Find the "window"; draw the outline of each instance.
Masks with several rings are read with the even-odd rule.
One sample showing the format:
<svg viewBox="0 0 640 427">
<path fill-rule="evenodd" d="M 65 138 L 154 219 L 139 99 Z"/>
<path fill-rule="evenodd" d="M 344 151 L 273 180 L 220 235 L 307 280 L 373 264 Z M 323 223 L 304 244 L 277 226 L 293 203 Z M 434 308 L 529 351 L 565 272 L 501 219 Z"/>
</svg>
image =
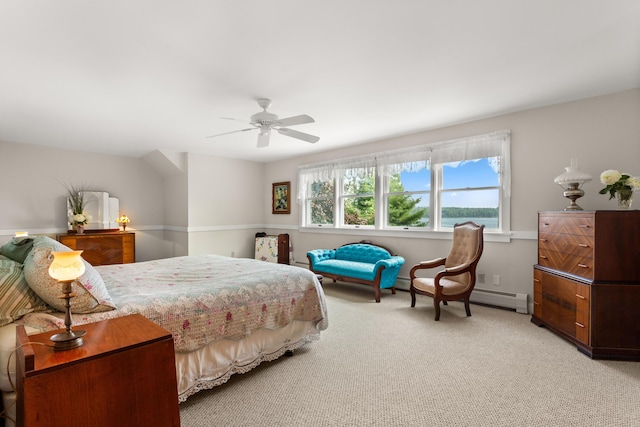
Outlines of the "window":
<svg viewBox="0 0 640 427">
<path fill-rule="evenodd" d="M 386 188 L 385 197 L 385 203 L 386 219 L 385 224 L 389 227 L 397 227 L 408 228 L 412 227 L 425 228 L 431 224 L 430 213 L 431 174 L 430 169 L 426 166 L 415 171 L 406 170 L 408 165 L 402 164 L 398 166 L 404 171 L 397 173 L 391 174 L 386 177 L 385 184 Z"/>
<path fill-rule="evenodd" d="M 340 197 L 343 216 L 342 224 L 348 226 L 373 226 L 375 222 L 375 170 L 368 171 L 362 168 L 356 168 L 352 169 L 347 169 L 340 180 L 342 183 L 342 190 Z"/>
<path fill-rule="evenodd" d="M 334 223 L 334 184 L 332 180 L 330 181 L 315 181 L 310 183 L 309 194 L 306 205 L 307 223 L 314 225 L 329 225 Z"/>
<path fill-rule="evenodd" d="M 509 157 L 510 131 L 500 131 L 494 133 L 425 145 L 321 164 L 301 166 L 299 172 L 299 199 L 304 202 L 305 212 L 303 226 L 318 226 L 368 228 L 383 230 L 450 231 L 454 224 L 470 220 L 486 225 L 486 231 L 505 232 L 509 230 L 510 178 Z"/>
<path fill-rule="evenodd" d="M 499 169 L 499 162 L 497 157 L 485 158 L 446 163 L 441 165 L 442 173 L 441 203 L 439 223 L 441 228 L 451 228 L 457 223 L 468 221 L 473 221 L 479 224 L 484 224 L 487 229 L 499 229 L 500 198 Z"/>
</svg>

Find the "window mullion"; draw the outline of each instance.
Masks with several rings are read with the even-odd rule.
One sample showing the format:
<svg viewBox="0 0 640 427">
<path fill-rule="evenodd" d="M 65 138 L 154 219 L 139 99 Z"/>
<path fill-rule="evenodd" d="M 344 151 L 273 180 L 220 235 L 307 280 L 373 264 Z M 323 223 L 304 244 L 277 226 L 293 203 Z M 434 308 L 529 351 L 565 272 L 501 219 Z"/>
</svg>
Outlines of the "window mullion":
<svg viewBox="0 0 640 427">
<path fill-rule="evenodd" d="M 430 220 L 433 230 L 439 230 L 440 228 L 441 214 L 440 216 L 442 183 L 442 166 L 439 164 L 431 164 L 431 186 L 432 190 L 430 194 Z"/>
<path fill-rule="evenodd" d="M 380 176 L 380 174 L 376 172 L 375 177 L 374 202 L 375 207 L 374 222 L 374 229 L 381 229 L 386 222 L 385 218 L 387 217 L 386 208 L 386 202 L 384 199 L 384 195 L 386 191 L 386 183 L 387 179 Z"/>
<path fill-rule="evenodd" d="M 335 177 L 334 180 L 334 228 L 340 228 L 344 217 L 342 204 L 343 192 L 343 177 Z"/>
</svg>

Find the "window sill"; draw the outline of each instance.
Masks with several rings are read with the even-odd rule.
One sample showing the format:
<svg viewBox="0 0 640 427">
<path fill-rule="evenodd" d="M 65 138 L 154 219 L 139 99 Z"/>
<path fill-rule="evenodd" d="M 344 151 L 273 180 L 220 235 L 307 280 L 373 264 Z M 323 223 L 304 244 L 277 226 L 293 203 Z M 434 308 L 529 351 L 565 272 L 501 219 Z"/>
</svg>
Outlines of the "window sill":
<svg viewBox="0 0 640 427">
<path fill-rule="evenodd" d="M 419 239 L 436 239 L 451 240 L 453 232 L 451 231 L 418 230 L 414 229 L 408 230 L 381 230 L 369 228 L 340 228 L 316 226 L 314 227 L 299 227 L 299 233 L 335 234 L 367 237 L 372 236 L 387 237 L 410 238 Z M 490 232 L 484 231 L 484 242 L 490 242 L 509 243 L 514 236 L 512 232 Z"/>
</svg>

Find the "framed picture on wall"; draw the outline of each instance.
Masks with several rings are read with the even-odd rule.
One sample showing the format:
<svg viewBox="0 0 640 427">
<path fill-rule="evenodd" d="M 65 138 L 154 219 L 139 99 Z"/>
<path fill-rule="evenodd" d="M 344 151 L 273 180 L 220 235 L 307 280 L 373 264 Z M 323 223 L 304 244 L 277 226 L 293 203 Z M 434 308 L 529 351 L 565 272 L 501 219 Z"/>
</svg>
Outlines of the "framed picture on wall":
<svg viewBox="0 0 640 427">
<path fill-rule="evenodd" d="M 277 183 L 272 183 L 272 214 L 290 214 L 290 182 L 281 182 Z"/>
</svg>

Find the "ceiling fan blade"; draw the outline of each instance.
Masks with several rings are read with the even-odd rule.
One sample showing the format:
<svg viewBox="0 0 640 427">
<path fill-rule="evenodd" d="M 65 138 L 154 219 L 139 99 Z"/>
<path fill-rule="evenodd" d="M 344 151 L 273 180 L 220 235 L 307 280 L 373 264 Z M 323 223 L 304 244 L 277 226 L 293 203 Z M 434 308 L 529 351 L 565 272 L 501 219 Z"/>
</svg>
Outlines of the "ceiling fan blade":
<svg viewBox="0 0 640 427">
<path fill-rule="evenodd" d="M 267 147 L 269 144 L 270 134 L 269 130 L 265 132 L 260 132 L 259 136 L 258 137 L 257 147 L 260 148 Z"/>
<path fill-rule="evenodd" d="M 287 118 L 277 120 L 273 125 L 280 126 L 289 126 L 309 123 L 313 123 L 314 119 L 307 115 L 300 115 Z"/>
<path fill-rule="evenodd" d="M 253 130 L 257 129 L 254 127 L 251 128 L 249 128 L 238 130 L 222 133 L 208 136 L 205 138 L 211 138 L 225 135 L 242 132 Z"/>
<path fill-rule="evenodd" d="M 248 121 L 234 118 L 226 117 L 220 117 L 220 119 L 236 121 L 246 123 L 251 123 L 249 122 Z"/>
<path fill-rule="evenodd" d="M 315 143 L 320 139 L 319 137 L 301 132 L 294 130 L 286 128 L 277 129 L 279 133 L 287 136 L 306 141 L 306 142 Z"/>
</svg>

